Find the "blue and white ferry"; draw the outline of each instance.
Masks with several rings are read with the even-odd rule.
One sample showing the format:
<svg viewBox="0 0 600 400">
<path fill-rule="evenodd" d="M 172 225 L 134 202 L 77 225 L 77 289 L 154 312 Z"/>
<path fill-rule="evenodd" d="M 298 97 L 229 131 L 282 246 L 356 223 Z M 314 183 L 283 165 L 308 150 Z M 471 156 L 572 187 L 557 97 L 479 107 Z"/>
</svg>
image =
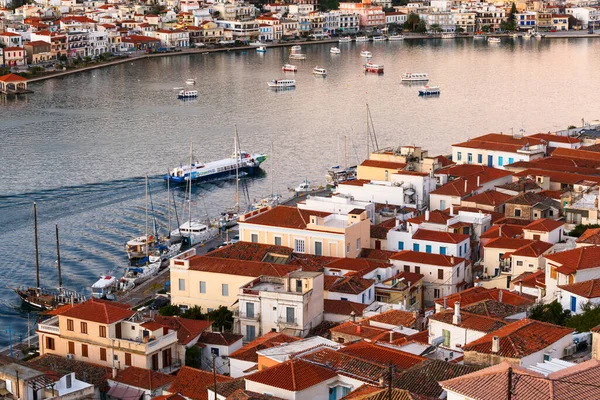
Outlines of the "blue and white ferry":
<svg viewBox="0 0 600 400">
<path fill-rule="evenodd" d="M 206 164 L 196 160 L 189 165 L 182 165 L 169 171 L 169 174 L 164 174 L 164 179 L 174 183 L 186 183 L 191 179 L 192 181 L 213 179 L 236 175 L 236 160 L 237 164 L 238 173 L 245 173 L 249 175 L 253 174 L 268 157 L 263 154 L 252 154 L 245 152 L 239 152 L 237 156 L 233 154 L 229 158 L 207 163 Z"/>
</svg>

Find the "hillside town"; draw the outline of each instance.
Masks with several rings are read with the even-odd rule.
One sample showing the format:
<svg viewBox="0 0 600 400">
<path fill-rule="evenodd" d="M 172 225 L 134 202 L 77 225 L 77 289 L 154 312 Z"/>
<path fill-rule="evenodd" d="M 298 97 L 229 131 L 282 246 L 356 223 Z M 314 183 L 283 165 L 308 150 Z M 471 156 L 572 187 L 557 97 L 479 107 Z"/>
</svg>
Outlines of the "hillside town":
<svg viewBox="0 0 600 400">
<path fill-rule="evenodd" d="M 300 196 L 295 204 L 263 207 L 239 216 L 239 239 L 204 253 L 196 246 L 170 259 L 168 289 L 162 292 L 162 307 L 138 307 L 94 297 L 50 310 L 36 326 L 39 348 L 27 357 L 0 356 L 0 380 L 4 398 L 37 399 L 321 399 L 326 400 L 374 399 L 600 399 L 600 168 L 600 129 L 587 123 L 583 127 L 552 133 L 490 133 L 453 145 L 449 155 L 433 155 L 415 144 L 374 150 L 357 167 L 357 178 L 340 181 L 329 194 Z"/>
<path fill-rule="evenodd" d="M 600 19 L 600 8 L 596 0 L 554 1 L 479 2 L 438 0 L 415 2 L 384 0 L 376 1 L 320 3 L 316 0 L 301 0 L 296 2 L 256 3 L 241 1 L 219 1 L 171 0 L 155 2 L 128 2 L 116 0 L 97 1 L 45 0 L 23 2 L 19 0 L 0 0 L 0 66 L 8 70 L 24 72 L 33 67 L 49 70 L 130 55 L 136 52 L 159 53 L 195 48 L 208 48 L 258 43 L 281 43 L 300 40 L 321 40 L 343 35 L 384 35 L 402 32 L 435 35 L 445 34 L 472 35 L 479 33 L 538 32 L 560 32 L 586 30 L 592 35 Z"/>
</svg>

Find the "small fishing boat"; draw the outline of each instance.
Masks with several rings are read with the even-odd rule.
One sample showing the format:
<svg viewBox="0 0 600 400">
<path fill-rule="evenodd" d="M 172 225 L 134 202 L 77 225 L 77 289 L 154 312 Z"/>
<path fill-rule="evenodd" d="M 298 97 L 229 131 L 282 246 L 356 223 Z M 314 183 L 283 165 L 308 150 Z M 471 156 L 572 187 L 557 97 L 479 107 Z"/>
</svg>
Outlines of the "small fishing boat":
<svg viewBox="0 0 600 400">
<path fill-rule="evenodd" d="M 360 54 L 361 57 L 366 58 L 372 58 L 372 53 L 368 51 L 364 50 L 362 50 Z"/>
<path fill-rule="evenodd" d="M 501 41 L 501 39 L 497 37 L 489 37 L 488 39 L 488 43 L 491 44 L 499 44 Z"/>
<path fill-rule="evenodd" d="M 194 79 L 187 79 L 186 82 L 187 85 L 194 85 L 196 84 L 196 80 Z"/>
<path fill-rule="evenodd" d="M 281 80 L 273 80 L 269 82 L 267 82 L 269 87 L 274 88 L 288 88 L 295 87 L 295 80 L 279 79 Z"/>
<path fill-rule="evenodd" d="M 441 92 L 440 87 L 436 86 L 423 86 L 419 91 L 419 96 L 424 96 L 439 95 Z"/>
<path fill-rule="evenodd" d="M 317 67 L 313 68 L 313 72 L 312 70 L 313 75 L 320 76 L 321 76 L 325 77 L 327 74 L 327 70 L 324 68 L 316 66 Z"/>
<path fill-rule="evenodd" d="M 481 34 L 476 34 L 472 37 L 475 39 L 479 40 L 483 40 L 487 37 L 485 35 Z"/>
<path fill-rule="evenodd" d="M 197 98 L 198 96 L 198 91 L 196 90 L 184 90 L 186 89 L 179 91 L 178 95 L 178 99 L 186 99 Z"/>
<path fill-rule="evenodd" d="M 170 235 L 171 240 L 177 241 L 175 240 L 187 241 L 189 246 L 192 246 L 206 242 L 217 236 L 219 230 L 198 220 L 185 221 L 178 229 L 172 231 Z"/>
<path fill-rule="evenodd" d="M 264 43 L 263 43 L 259 41 L 257 41 L 249 43 L 249 46 L 264 46 Z"/>
<path fill-rule="evenodd" d="M 356 37 L 356 42 L 368 42 L 369 40 L 369 38 L 365 36 L 358 36 L 360 37 Z"/>
<path fill-rule="evenodd" d="M 452 33 L 445 33 L 441 35 L 441 38 L 444 39 L 454 39 L 456 38 L 456 34 Z"/>
<path fill-rule="evenodd" d="M 140 259 L 146 257 L 151 250 L 150 249 L 154 247 L 159 243 L 155 236 L 151 235 L 143 235 L 127 241 L 125 248 L 129 259 L 134 260 Z"/>
<path fill-rule="evenodd" d="M 266 47 L 264 46 L 260 46 L 255 50 L 259 53 L 265 53 L 266 51 Z"/>
<path fill-rule="evenodd" d="M 385 41 L 386 39 L 386 37 L 384 36 L 375 36 L 372 38 L 374 42 L 378 42 Z"/>
<path fill-rule="evenodd" d="M 540 39 L 544 38 L 545 36 L 545 34 L 542 34 L 538 32 L 535 32 L 533 35 L 534 38 L 539 40 Z"/>
<path fill-rule="evenodd" d="M 340 43 L 350 43 L 352 40 L 353 39 L 349 36 L 344 36 L 346 37 L 342 37 L 337 41 Z"/>
<path fill-rule="evenodd" d="M 290 48 L 291 52 L 297 52 L 301 51 L 301 46 L 299 45 L 295 45 Z"/>
<path fill-rule="evenodd" d="M 401 81 L 404 82 L 425 82 L 429 81 L 429 77 L 427 73 L 416 73 L 406 72 L 408 73 L 404 73 L 401 77 Z"/>
<path fill-rule="evenodd" d="M 107 275 L 103 275 L 91 286 L 92 290 L 92 297 L 100 299 L 108 299 L 117 289 L 117 279 L 115 276 Z"/>
<path fill-rule="evenodd" d="M 122 280 L 129 282 L 130 285 L 138 285 L 143 282 L 149 279 L 160 271 L 160 262 L 155 262 L 144 266 L 127 267 L 123 276 Z"/>
<path fill-rule="evenodd" d="M 521 35 L 517 33 L 512 33 L 510 36 L 511 38 L 516 39 L 520 37 Z"/>
<path fill-rule="evenodd" d="M 297 72 L 297 67 L 295 65 L 289 64 L 285 64 L 282 68 L 283 71 L 286 72 Z"/>
<path fill-rule="evenodd" d="M 527 32 L 521 36 L 525 39 L 530 39 L 532 37 L 532 33 L 528 31 L 529 32 Z"/>
<path fill-rule="evenodd" d="M 405 39 L 404 35 L 400 35 L 402 34 L 398 35 L 392 35 L 387 38 L 391 41 L 400 41 Z"/>
<path fill-rule="evenodd" d="M 340 54 L 341 52 L 341 50 L 337 47 L 333 47 L 330 49 L 330 53 L 333 54 Z"/>
<path fill-rule="evenodd" d="M 297 53 L 291 53 L 289 57 L 291 59 L 301 60 L 305 60 L 306 59 L 306 55 L 305 54 Z"/>
<path fill-rule="evenodd" d="M 383 65 L 377 64 L 371 62 L 367 62 L 364 66 L 364 71 L 367 72 L 377 73 L 380 74 L 384 72 L 384 67 Z"/>
<path fill-rule="evenodd" d="M 311 190 L 309 181 L 305 181 L 301 183 L 295 188 L 289 190 L 296 192 L 296 193 L 307 192 Z"/>
<path fill-rule="evenodd" d="M 186 88 L 182 87 L 174 87 L 173 90 L 177 90 L 180 91 L 178 90 L 183 90 Z"/>
</svg>

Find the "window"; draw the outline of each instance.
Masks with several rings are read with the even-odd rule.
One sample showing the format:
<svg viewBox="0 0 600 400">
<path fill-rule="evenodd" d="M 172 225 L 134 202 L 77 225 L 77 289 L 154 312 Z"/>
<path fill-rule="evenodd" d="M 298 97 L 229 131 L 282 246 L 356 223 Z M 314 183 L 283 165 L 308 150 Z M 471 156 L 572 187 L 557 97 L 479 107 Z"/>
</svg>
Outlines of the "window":
<svg viewBox="0 0 600 400">
<path fill-rule="evenodd" d="M 464 227 L 463 230 L 463 234 L 470 235 L 470 227 Z"/>
<path fill-rule="evenodd" d="M 442 255 L 446 255 L 447 247 L 440 247 L 440 254 Z"/>
<path fill-rule="evenodd" d="M 295 252 L 302 253 L 306 252 L 305 251 L 305 241 L 302 239 L 295 239 L 294 242 L 294 248 Z"/>
<path fill-rule="evenodd" d="M 509 157 L 508 160 L 508 164 L 512 164 L 514 161 L 515 160 L 511 157 Z"/>
<path fill-rule="evenodd" d="M 364 304 L 365 304 L 366 300 L 366 297 L 364 292 L 362 295 L 362 299 L 361 303 Z"/>
<path fill-rule="evenodd" d="M 181 279 L 180 277 L 179 282 L 179 290 L 181 291 L 185 291 L 185 279 Z"/>
<path fill-rule="evenodd" d="M 246 303 L 246 316 L 249 318 L 253 318 L 254 316 L 254 303 Z"/>
<path fill-rule="evenodd" d="M 286 322 L 289 323 L 294 323 L 295 321 L 295 308 L 291 307 L 286 307 Z"/>
<path fill-rule="evenodd" d="M 444 273 L 443 269 L 438 269 L 438 278 L 439 280 L 443 280 L 444 278 Z"/>
<path fill-rule="evenodd" d="M 499 156 L 498 159 L 498 166 L 503 166 L 503 156 Z"/>
<path fill-rule="evenodd" d="M 464 253 L 466 257 L 468 253 L 467 250 L 467 243 L 465 243 L 464 246 Z"/>
<path fill-rule="evenodd" d="M 459 256 L 462 257 L 462 246 L 459 246 Z"/>
<path fill-rule="evenodd" d="M 404 272 L 410 272 L 410 266 L 408 265 L 404 265 Z"/>
<path fill-rule="evenodd" d="M 258 234 L 253 233 L 252 235 L 251 233 L 251 242 L 254 243 L 258 243 Z"/>
<path fill-rule="evenodd" d="M 440 200 L 440 208 L 439 206 L 440 210 L 445 210 L 446 208 L 446 201 L 444 200 Z"/>
<path fill-rule="evenodd" d="M 67 330 L 70 331 L 74 331 L 74 323 L 72 319 L 67 319 Z"/>
<path fill-rule="evenodd" d="M 462 159 L 462 154 L 461 152 L 457 152 L 457 161 L 461 161 Z"/>
<path fill-rule="evenodd" d="M 575 313 L 576 311 L 576 298 L 575 296 L 571 296 L 570 299 L 570 308 L 571 312 Z"/>
<path fill-rule="evenodd" d="M 107 333 L 106 332 L 106 326 L 99 326 L 99 336 L 105 338 L 106 338 Z"/>
<path fill-rule="evenodd" d="M 359 238 L 357 239 L 356 240 L 356 250 L 360 250 L 361 246 L 360 245 L 360 238 Z"/>
<path fill-rule="evenodd" d="M 100 348 L 100 360 L 105 361 L 107 361 L 107 353 L 105 348 Z"/>
<path fill-rule="evenodd" d="M 206 282 L 202 281 L 200 281 L 199 284 L 199 289 L 200 293 L 206 293 Z"/>
<path fill-rule="evenodd" d="M 132 364 L 132 358 L 131 353 L 125 353 L 125 365 L 127 366 L 131 366 Z"/>
<path fill-rule="evenodd" d="M 219 348 L 212 347 L 211 350 L 211 355 L 213 355 L 213 354 L 218 357 L 219 355 Z"/>
<path fill-rule="evenodd" d="M 519 266 L 523 266 L 523 261 L 516 261 L 516 265 Z"/>
<path fill-rule="evenodd" d="M 436 299 L 440 297 L 440 290 L 438 289 L 434 289 L 434 298 L 436 298 Z"/>
<path fill-rule="evenodd" d="M 322 242 L 316 242 L 314 243 L 315 249 L 315 255 L 321 255 L 323 254 L 322 249 Z"/>
<path fill-rule="evenodd" d="M 87 328 L 87 323 L 85 322 L 80 322 L 80 329 L 81 333 L 86 334 L 88 333 Z"/>
<path fill-rule="evenodd" d="M 404 243 L 403 241 L 399 241 L 398 244 L 398 250 L 400 251 L 404 250 Z"/>
<path fill-rule="evenodd" d="M 83 344 L 81 346 L 81 353 L 82 357 L 88 357 L 88 346 L 89 345 Z"/>
<path fill-rule="evenodd" d="M 415 272 L 416 274 L 420 274 L 420 266 L 415 266 Z"/>
<path fill-rule="evenodd" d="M 442 330 L 444 341 L 444 346 L 449 347 L 450 345 L 450 331 L 445 329 Z"/>
<path fill-rule="evenodd" d="M 519 209 L 515 209 L 514 212 L 515 217 L 520 217 L 521 215 L 521 210 Z"/>
<path fill-rule="evenodd" d="M 281 246 L 282 244 L 282 238 L 280 237 L 274 237 L 274 244 L 278 246 Z"/>
<path fill-rule="evenodd" d="M 73 375 L 69 374 L 67 375 L 66 376 L 66 388 L 69 389 L 72 387 L 72 376 Z"/>
<path fill-rule="evenodd" d="M 350 244 L 348 243 L 346 247 L 346 253 L 349 253 L 350 251 Z"/>
<path fill-rule="evenodd" d="M 467 162 L 468 164 L 472 164 L 472 158 L 473 160 L 472 153 L 467 153 Z"/>
<path fill-rule="evenodd" d="M 556 280 L 557 278 L 557 272 L 555 267 L 551 267 L 551 278 Z"/>
<path fill-rule="evenodd" d="M 482 154 L 478 154 L 477 157 L 477 162 L 478 164 L 482 164 L 483 163 L 483 159 Z"/>
<path fill-rule="evenodd" d="M 430 245 L 426 245 L 426 253 L 431 253 L 432 251 L 432 246 Z"/>
<path fill-rule="evenodd" d="M 71 341 L 69 341 L 68 344 L 68 353 L 73 354 L 75 353 L 75 343 Z"/>
<path fill-rule="evenodd" d="M 222 296 L 228 296 L 228 284 L 222 284 Z"/>
<path fill-rule="evenodd" d="M 413 251 L 418 252 L 419 250 L 419 244 L 417 243 L 413 243 Z"/>
</svg>

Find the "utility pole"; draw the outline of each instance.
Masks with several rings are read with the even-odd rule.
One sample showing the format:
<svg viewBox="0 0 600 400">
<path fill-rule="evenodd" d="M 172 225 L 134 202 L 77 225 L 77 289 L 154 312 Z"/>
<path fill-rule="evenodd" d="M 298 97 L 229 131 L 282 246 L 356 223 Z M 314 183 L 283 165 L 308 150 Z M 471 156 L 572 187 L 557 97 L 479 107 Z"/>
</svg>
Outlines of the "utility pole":
<svg viewBox="0 0 600 400">
<path fill-rule="evenodd" d="M 212 360 L 213 366 L 212 364 L 213 372 L 214 389 L 215 399 L 217 399 L 218 398 L 217 393 L 217 388 L 216 369 L 216 355 L 214 352 L 212 355 Z"/>
<path fill-rule="evenodd" d="M 37 288 L 39 293 L 40 285 L 39 263 L 39 258 L 38 237 L 37 216 L 37 205 L 34 201 L 34 223 L 35 245 L 35 249 L 36 259 L 35 257 L 36 265 L 36 287 Z"/>
<path fill-rule="evenodd" d="M 508 387 L 507 400 L 512 400 L 512 376 L 513 372 L 512 367 L 509 367 L 508 370 Z"/>
<path fill-rule="evenodd" d="M 61 267 L 60 250 L 59 243 L 59 235 L 58 226 L 56 223 L 55 227 L 56 233 L 56 239 L 57 259 L 57 266 L 58 278 L 59 288 L 62 294 L 62 288 L 63 284 L 62 280 Z"/>
<path fill-rule="evenodd" d="M 394 369 L 392 362 L 390 361 L 388 368 L 388 400 L 392 400 L 392 389 L 393 367 Z"/>
</svg>

